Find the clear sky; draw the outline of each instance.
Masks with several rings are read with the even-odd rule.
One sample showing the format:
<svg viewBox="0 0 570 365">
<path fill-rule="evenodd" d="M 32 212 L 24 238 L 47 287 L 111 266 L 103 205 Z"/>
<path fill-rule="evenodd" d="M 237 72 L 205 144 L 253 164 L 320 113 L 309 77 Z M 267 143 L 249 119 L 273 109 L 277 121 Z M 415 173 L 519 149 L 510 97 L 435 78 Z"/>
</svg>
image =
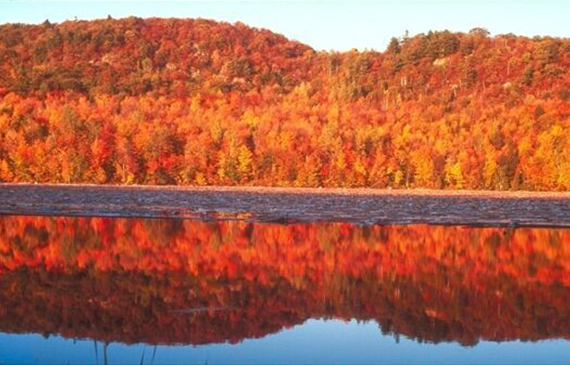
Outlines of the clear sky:
<svg viewBox="0 0 570 365">
<path fill-rule="evenodd" d="M 435 30 L 467 31 L 475 27 L 486 27 L 492 34 L 513 33 L 523 35 L 549 35 L 570 38 L 570 0 L 445 0 L 431 1 L 427 0 L 343 1 L 278 1 L 274 0 L 256 1 L 34 1 L 0 0 L 0 23 L 40 23 L 47 19 L 54 23 L 66 20 L 106 18 L 109 14 L 116 19 L 129 16 L 150 17 L 198 17 L 230 22 L 241 21 L 251 26 L 266 28 L 307 44 L 318 50 L 335 50 L 344 51 L 354 48 L 384 50 L 391 36 L 402 36 L 407 29 L 410 35 Z"/>
</svg>

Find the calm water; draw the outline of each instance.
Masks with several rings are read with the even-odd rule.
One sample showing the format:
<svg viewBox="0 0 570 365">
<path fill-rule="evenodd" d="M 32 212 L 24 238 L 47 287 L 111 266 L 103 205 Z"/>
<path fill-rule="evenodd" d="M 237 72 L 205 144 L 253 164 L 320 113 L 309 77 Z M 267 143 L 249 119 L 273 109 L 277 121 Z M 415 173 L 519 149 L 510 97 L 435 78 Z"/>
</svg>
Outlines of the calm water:
<svg viewBox="0 0 570 365">
<path fill-rule="evenodd" d="M 86 218 L 20 217 L 0 216 L 0 363 L 190 363 L 201 364 L 232 363 L 494 363 L 570 363 L 570 230 L 537 228 L 512 229 L 414 225 L 406 226 L 359 226 L 343 223 L 291 224 L 287 225 L 223 221 L 202 222 L 177 220 Z"/>
</svg>

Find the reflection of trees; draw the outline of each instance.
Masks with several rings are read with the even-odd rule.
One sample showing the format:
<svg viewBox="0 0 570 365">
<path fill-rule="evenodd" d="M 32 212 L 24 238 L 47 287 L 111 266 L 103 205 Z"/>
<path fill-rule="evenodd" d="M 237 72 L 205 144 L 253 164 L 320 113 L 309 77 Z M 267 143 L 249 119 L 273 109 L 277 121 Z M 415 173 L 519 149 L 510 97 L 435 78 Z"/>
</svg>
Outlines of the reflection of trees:
<svg viewBox="0 0 570 365">
<path fill-rule="evenodd" d="M 244 283 L 240 281 L 221 281 L 203 282 L 197 278 L 181 273 L 151 275 L 123 272 L 57 274 L 34 270 L 24 269 L 3 274 L 2 287 L 2 308 L 0 320 L 1 331 L 10 332 L 37 332 L 47 335 L 57 333 L 67 337 L 88 337 L 108 342 L 187 343 L 199 344 L 228 341 L 236 343 L 246 338 L 257 338 L 301 322 L 310 317 L 307 310 L 297 311 L 296 305 L 303 304 L 302 295 L 283 282 L 275 282 L 276 287 L 261 287 L 253 283 Z"/>
<path fill-rule="evenodd" d="M 570 245 L 570 230 L 441 227 L 427 226 L 374 226 L 362 227 L 338 223 L 281 225 L 238 222 L 208 222 L 90 218 L 55 218 L 5 217 L 0 220 L 0 330 L 8 332 L 58 333 L 70 337 L 88 337 L 103 341 L 200 344 L 260 337 L 313 317 L 376 320 L 384 333 L 401 334 L 427 342 L 454 341 L 470 346 L 480 339 L 494 340 L 570 338 Z"/>
</svg>

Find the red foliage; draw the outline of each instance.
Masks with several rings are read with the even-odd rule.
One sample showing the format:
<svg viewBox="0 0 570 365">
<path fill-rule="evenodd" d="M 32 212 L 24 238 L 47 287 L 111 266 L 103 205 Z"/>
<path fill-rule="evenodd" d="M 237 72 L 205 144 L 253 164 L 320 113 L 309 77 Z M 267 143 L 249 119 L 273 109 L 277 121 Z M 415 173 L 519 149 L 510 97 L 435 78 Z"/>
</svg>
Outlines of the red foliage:
<svg viewBox="0 0 570 365">
<path fill-rule="evenodd" d="M 528 38 L 506 35 L 491 37 L 481 28 L 468 33 L 432 32 L 391 42 L 387 52 L 319 52 L 270 31 L 204 20 L 148 19 L 128 18 L 38 25 L 0 25 L 0 181 L 73 182 L 163 184 L 370 187 L 406 187 L 490 189 L 563 190 L 570 189 L 570 139 L 565 131 L 570 129 L 570 40 L 545 37 Z"/>
</svg>

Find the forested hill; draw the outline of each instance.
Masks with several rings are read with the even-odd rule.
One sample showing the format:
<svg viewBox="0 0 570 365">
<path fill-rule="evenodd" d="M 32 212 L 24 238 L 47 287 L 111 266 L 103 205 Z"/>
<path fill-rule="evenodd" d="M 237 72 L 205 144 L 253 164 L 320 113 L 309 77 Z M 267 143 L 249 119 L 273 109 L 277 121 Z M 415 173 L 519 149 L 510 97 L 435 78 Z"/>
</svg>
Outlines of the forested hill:
<svg viewBox="0 0 570 365">
<path fill-rule="evenodd" d="M 203 185 L 239 185 L 483 189 L 570 190 L 570 39 L 529 38 L 512 35 L 491 36 L 482 28 L 465 33 L 437 32 L 393 39 L 385 51 L 317 52 L 309 47 L 266 30 L 205 20 L 150 19 L 129 18 L 33 25 L 0 25 L 0 182 L 74 182 Z"/>
</svg>

